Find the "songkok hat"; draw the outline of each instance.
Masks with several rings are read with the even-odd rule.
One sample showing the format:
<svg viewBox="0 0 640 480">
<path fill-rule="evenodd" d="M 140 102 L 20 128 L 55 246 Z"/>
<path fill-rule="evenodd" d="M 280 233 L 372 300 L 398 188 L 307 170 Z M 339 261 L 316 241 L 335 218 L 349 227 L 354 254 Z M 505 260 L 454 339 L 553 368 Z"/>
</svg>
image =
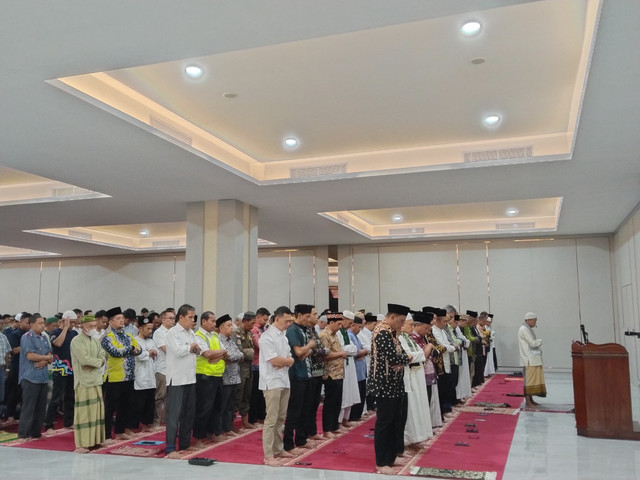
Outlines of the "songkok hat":
<svg viewBox="0 0 640 480">
<path fill-rule="evenodd" d="M 62 318 L 65 319 L 69 319 L 74 320 L 78 318 L 76 313 L 72 310 L 69 310 L 64 312 Z"/>
<path fill-rule="evenodd" d="M 46 319 L 46 324 L 51 324 L 59 321 L 57 317 L 50 317 Z"/>
<path fill-rule="evenodd" d="M 106 316 L 109 318 L 112 318 L 123 313 L 121 307 L 117 306 L 119 307 L 114 307 L 110 309 L 106 312 Z"/>
<path fill-rule="evenodd" d="M 147 324 L 152 323 L 152 321 L 150 318 L 142 316 L 139 316 L 137 319 L 137 323 L 138 327 L 142 327 Z"/>
<path fill-rule="evenodd" d="M 489 312 L 488 317 L 492 319 L 494 318 L 494 314 L 490 313 Z"/>
<path fill-rule="evenodd" d="M 354 320 L 355 316 L 353 312 L 349 310 L 344 310 L 342 313 L 342 317 L 347 319 Z"/>
<path fill-rule="evenodd" d="M 467 310 L 466 313 L 469 317 L 476 318 L 478 317 L 478 315 L 476 311 Z"/>
<path fill-rule="evenodd" d="M 439 317 L 443 317 L 447 316 L 447 313 L 445 309 L 437 308 L 435 308 L 433 312 L 435 316 Z"/>
<path fill-rule="evenodd" d="M 460 316 L 459 314 L 455 314 L 454 316 L 454 320 L 456 321 L 460 320 Z"/>
<path fill-rule="evenodd" d="M 329 322 L 342 320 L 343 317 L 341 313 L 337 312 L 338 313 L 328 312 L 326 315 L 327 321 Z"/>
<path fill-rule="evenodd" d="M 356 324 L 362 325 L 363 323 L 363 319 L 361 317 L 357 316 L 356 316 L 353 323 Z"/>
<path fill-rule="evenodd" d="M 410 308 L 406 306 L 397 304 L 393 304 L 389 303 L 387 307 L 388 313 L 407 316 L 406 315 L 410 312 Z"/>
<path fill-rule="evenodd" d="M 368 323 L 376 322 L 377 320 L 377 316 L 369 314 L 370 315 L 365 315 L 365 322 Z"/>
<path fill-rule="evenodd" d="M 426 324 L 430 323 L 432 316 L 432 314 L 430 318 L 427 313 L 424 313 L 420 311 L 415 311 L 417 312 L 411 312 L 411 314 L 413 318 L 414 323 L 421 323 Z"/>
<path fill-rule="evenodd" d="M 528 312 L 525 316 L 525 320 L 532 319 L 537 319 L 537 315 L 536 314 L 532 312 Z"/>
<path fill-rule="evenodd" d="M 255 319 L 256 315 L 255 313 L 251 311 L 246 311 L 248 312 L 244 312 L 243 319 L 244 320 L 251 320 Z"/>
<path fill-rule="evenodd" d="M 95 316 L 93 315 L 84 315 L 80 321 L 82 324 L 87 323 L 95 322 Z"/>
<path fill-rule="evenodd" d="M 231 319 L 230 315 L 226 314 L 224 314 L 216 319 L 216 327 L 218 327 L 218 328 L 224 323 L 231 320 Z"/>
<path fill-rule="evenodd" d="M 299 314 L 303 315 L 308 314 L 312 312 L 313 306 L 309 304 L 296 304 L 294 308 L 294 313 L 295 315 Z"/>
</svg>

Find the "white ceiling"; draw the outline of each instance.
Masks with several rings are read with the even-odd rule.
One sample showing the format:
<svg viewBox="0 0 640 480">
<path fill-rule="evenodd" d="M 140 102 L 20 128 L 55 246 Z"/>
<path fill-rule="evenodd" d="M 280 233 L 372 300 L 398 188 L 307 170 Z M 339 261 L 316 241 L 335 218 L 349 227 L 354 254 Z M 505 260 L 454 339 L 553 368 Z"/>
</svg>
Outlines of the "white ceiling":
<svg viewBox="0 0 640 480">
<path fill-rule="evenodd" d="M 368 239 L 321 216 L 318 212 L 497 202 L 564 197 L 556 235 L 606 234 L 615 231 L 640 201 L 640 109 L 639 2 L 635 0 L 604 0 L 570 160 L 367 176 L 283 185 L 258 185 L 164 139 L 51 86 L 47 81 L 75 75 L 120 70 L 112 75 L 264 163 L 288 159 L 280 144 L 287 122 L 303 142 L 296 156 L 312 157 L 558 133 L 572 128 L 570 109 L 575 98 L 577 63 L 586 2 L 581 0 L 525 1 L 314 1 L 176 2 L 172 0 L 23 2 L 4 0 L 0 17 L 0 93 L 0 165 L 106 194 L 111 198 L 0 207 L 0 245 L 58 253 L 65 256 L 128 253 L 120 249 L 25 233 L 27 229 L 185 222 L 187 202 L 235 198 L 259 208 L 259 236 L 282 246 L 371 243 Z M 203 62 L 217 83 L 199 95 L 178 90 L 167 68 L 195 58 Z M 488 20 L 479 39 L 462 39 L 447 27 L 470 17 Z M 499 130 L 488 131 L 479 124 L 480 112 L 494 108 L 506 112 Z M 484 64 L 471 65 L 471 58 L 486 57 Z M 222 98 L 224 92 L 238 93 L 235 99 Z"/>
</svg>

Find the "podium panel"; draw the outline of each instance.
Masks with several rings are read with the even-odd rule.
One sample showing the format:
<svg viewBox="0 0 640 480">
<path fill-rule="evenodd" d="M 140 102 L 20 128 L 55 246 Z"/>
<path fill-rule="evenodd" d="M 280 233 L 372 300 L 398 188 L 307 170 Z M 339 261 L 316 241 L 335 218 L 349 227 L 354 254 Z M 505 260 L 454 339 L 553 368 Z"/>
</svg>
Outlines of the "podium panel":
<svg viewBox="0 0 640 480">
<path fill-rule="evenodd" d="M 573 381 L 577 435 L 589 437 L 617 439 L 631 439 L 640 440 L 640 432 L 633 431 L 628 352 L 622 345 L 611 343 L 601 345 L 590 343 L 573 342 L 571 348 L 573 367 Z"/>
</svg>

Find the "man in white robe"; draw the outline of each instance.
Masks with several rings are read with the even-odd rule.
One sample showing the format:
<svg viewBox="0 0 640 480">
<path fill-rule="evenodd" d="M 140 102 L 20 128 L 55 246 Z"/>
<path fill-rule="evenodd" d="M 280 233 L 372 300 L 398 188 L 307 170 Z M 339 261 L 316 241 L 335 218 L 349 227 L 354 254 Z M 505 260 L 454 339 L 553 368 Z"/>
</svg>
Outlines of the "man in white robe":
<svg viewBox="0 0 640 480">
<path fill-rule="evenodd" d="M 343 314 L 342 326 L 337 333 L 337 337 L 343 350 L 348 354 L 344 361 L 344 375 L 341 410 L 338 421 L 339 420 L 344 428 L 350 427 L 349 418 L 352 405 L 360 403 L 360 399 L 355 362 L 355 358 L 358 352 L 358 347 L 350 342 L 347 332 L 351 326 L 355 317 L 354 313 L 346 309 Z"/>
<path fill-rule="evenodd" d="M 411 336 L 414 321 L 421 322 L 427 318 L 421 312 L 413 312 L 405 321 L 399 339 L 403 349 L 412 359 L 410 364 L 404 366 L 404 383 L 408 401 L 408 412 L 404 432 L 404 446 L 420 447 L 420 443 L 432 437 L 433 433 L 424 371 L 424 363 L 426 359 L 425 351 L 416 342 Z"/>
</svg>

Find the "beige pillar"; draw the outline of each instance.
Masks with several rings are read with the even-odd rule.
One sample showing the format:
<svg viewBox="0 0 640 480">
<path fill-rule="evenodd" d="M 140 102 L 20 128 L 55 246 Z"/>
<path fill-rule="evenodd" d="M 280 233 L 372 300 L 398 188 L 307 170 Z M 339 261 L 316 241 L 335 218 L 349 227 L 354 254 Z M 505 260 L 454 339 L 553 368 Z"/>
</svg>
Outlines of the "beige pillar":
<svg viewBox="0 0 640 480">
<path fill-rule="evenodd" d="M 219 201 L 189 203 L 187 213 L 187 233 L 185 271 L 185 301 L 195 307 L 198 314 L 209 309 L 217 315 L 228 313 L 233 317 L 240 312 L 257 309 L 257 208 L 235 200 L 221 200 Z"/>
</svg>

